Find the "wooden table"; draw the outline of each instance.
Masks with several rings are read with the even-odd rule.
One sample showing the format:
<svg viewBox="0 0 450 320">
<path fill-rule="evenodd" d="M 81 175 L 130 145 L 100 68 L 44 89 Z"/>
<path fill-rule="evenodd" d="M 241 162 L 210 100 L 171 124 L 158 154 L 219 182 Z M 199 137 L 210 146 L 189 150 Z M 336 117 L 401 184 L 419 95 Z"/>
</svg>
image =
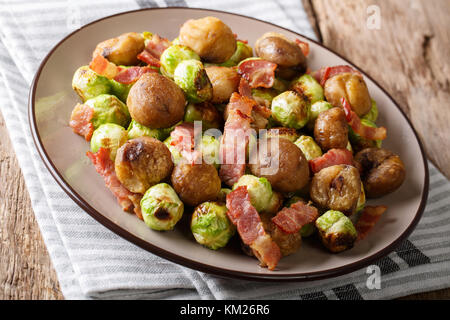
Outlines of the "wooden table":
<svg viewBox="0 0 450 320">
<path fill-rule="evenodd" d="M 448 26 L 450 22 L 450 6 L 446 0 L 421 1 L 417 0 L 403 1 L 391 0 L 387 1 L 367 0 L 360 1 L 342 0 L 302 0 L 311 22 L 319 38 L 324 44 L 360 66 L 385 88 L 396 99 L 412 121 L 426 147 L 429 158 L 450 178 L 450 108 L 448 104 L 450 100 L 450 30 Z M 50 261 L 32 210 L 28 193 L 7 133 L 3 119 L 0 114 L 0 198 L 0 299 L 63 299 L 55 273 Z M 450 288 L 438 291 L 413 295 L 405 298 L 420 299 L 450 299 Z M 370 5 L 377 5 L 380 10 L 381 23 L 379 29 L 368 29 L 367 18 L 374 18 L 375 13 L 366 11 Z"/>
</svg>

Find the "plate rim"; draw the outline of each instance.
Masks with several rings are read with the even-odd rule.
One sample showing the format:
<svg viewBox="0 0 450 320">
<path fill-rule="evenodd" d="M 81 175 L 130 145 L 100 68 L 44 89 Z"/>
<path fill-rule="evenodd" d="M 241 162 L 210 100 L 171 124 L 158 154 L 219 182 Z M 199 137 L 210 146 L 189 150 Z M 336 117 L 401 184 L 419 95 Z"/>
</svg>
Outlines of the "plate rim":
<svg viewBox="0 0 450 320">
<path fill-rule="evenodd" d="M 425 150 L 419 136 L 407 115 L 387 91 L 376 81 L 362 69 L 338 53 L 319 42 L 304 35 L 284 27 L 259 19 L 240 14 L 219 10 L 202 8 L 173 6 L 173 7 L 144 8 L 120 12 L 92 21 L 71 32 L 59 41 L 47 54 L 40 64 L 31 83 L 28 100 L 28 120 L 33 140 L 39 155 L 45 166 L 57 183 L 72 200 L 95 220 L 116 234 L 147 251 L 173 262 L 195 270 L 223 277 L 257 281 L 286 282 L 299 282 L 317 280 L 335 277 L 353 272 L 369 265 L 373 262 L 393 251 L 397 246 L 411 234 L 423 215 L 429 191 L 429 170 Z M 76 33 L 85 28 L 104 20 L 127 14 L 144 11 L 167 10 L 195 10 L 232 15 L 268 24 L 300 36 L 331 52 L 349 64 L 355 67 L 374 83 L 392 102 L 406 120 L 415 137 L 420 149 L 425 172 L 424 185 L 422 190 L 421 201 L 414 217 L 404 232 L 388 245 L 370 256 L 342 266 L 321 271 L 296 273 L 288 275 L 279 274 L 275 271 L 270 274 L 238 271 L 214 266 L 181 256 L 159 247 L 136 236 L 97 211 L 75 191 L 59 172 L 45 149 L 38 130 L 35 113 L 35 96 L 38 82 L 43 68 L 56 49 Z"/>
</svg>

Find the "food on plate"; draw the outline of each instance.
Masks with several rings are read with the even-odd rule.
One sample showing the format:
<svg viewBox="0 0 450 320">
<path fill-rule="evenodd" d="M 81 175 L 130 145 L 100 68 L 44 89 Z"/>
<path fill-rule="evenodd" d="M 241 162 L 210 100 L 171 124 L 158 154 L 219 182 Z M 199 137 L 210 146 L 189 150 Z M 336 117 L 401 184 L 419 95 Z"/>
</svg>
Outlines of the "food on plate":
<svg viewBox="0 0 450 320">
<path fill-rule="evenodd" d="M 176 224 L 181 218 L 184 212 L 184 205 L 172 187 L 166 183 L 159 183 L 149 188 L 145 193 L 140 203 L 141 208 L 144 221 L 151 229 L 162 231 L 172 230 Z"/>
<path fill-rule="evenodd" d="M 268 32 L 251 44 L 239 38 L 225 22 L 212 16 L 186 21 L 173 41 L 151 32 L 129 32 L 99 43 L 94 50 L 90 63 L 76 69 L 72 81 L 72 87 L 81 100 L 72 111 L 69 124 L 74 132 L 90 142 L 89 159 L 124 211 L 133 212 L 151 229 L 156 231 L 189 230 L 196 242 L 208 249 L 221 251 L 237 232 L 244 253 L 257 258 L 261 266 L 276 271 L 281 258 L 301 250 L 302 239 L 309 237 L 308 241 L 321 241 L 328 250 L 336 253 L 352 248 L 356 240 L 363 240 L 386 211 L 386 205 L 371 206 L 367 199 L 382 196 L 398 189 L 405 179 L 406 169 L 399 156 L 381 147 L 381 142 L 387 138 L 387 129 L 377 124 L 379 113 L 376 101 L 372 99 L 362 74 L 350 66 L 325 66 L 313 71 L 308 68 L 309 44 L 299 39 L 292 39 L 280 33 Z M 181 219 L 186 210 L 192 219 Z"/>
<path fill-rule="evenodd" d="M 286 91 L 273 98 L 271 105 L 272 116 L 274 120 L 284 126 L 289 128 L 300 129 L 305 126 L 309 119 L 310 113 L 310 104 L 307 99 L 303 96 L 294 91 Z"/>
<path fill-rule="evenodd" d="M 145 193 L 147 189 L 163 180 L 169 176 L 173 168 L 173 164 L 171 158 L 171 154 L 167 147 L 159 140 L 145 136 L 129 140 L 118 149 L 115 161 L 115 171 L 120 182 L 130 191 L 136 193 Z"/>
<path fill-rule="evenodd" d="M 127 105 L 132 118 L 141 124 L 150 128 L 166 128 L 175 124 L 183 119 L 185 108 L 185 98 L 181 89 L 171 80 L 161 75 L 154 73 L 147 73 L 142 76 L 133 86 L 130 91 L 127 100 Z"/>
<path fill-rule="evenodd" d="M 274 189 L 281 192 L 294 192 L 299 190 L 309 182 L 310 175 L 308 163 L 302 151 L 293 143 L 286 139 L 269 138 L 267 141 L 267 146 L 268 154 L 261 156 L 259 152 L 254 164 L 250 164 L 250 169 L 253 175 L 266 178 Z M 275 163 L 278 169 L 272 170 Z M 273 144 L 274 146 L 275 152 L 271 152 Z M 260 143 L 259 148 L 262 147 Z"/>
<path fill-rule="evenodd" d="M 362 179 L 367 197 L 372 198 L 380 197 L 393 191 L 400 187 L 404 180 L 406 175 L 406 169 L 400 157 L 388 150 L 379 148 L 367 148 L 362 150 L 355 155 L 355 159 L 360 169 Z"/>
<path fill-rule="evenodd" d="M 211 202 L 204 202 L 196 207 L 192 215 L 190 227 L 196 241 L 210 249 L 216 250 L 225 246 L 233 235 L 235 234 L 236 228 L 230 221 L 227 216 L 227 208 L 225 203 Z"/>
<path fill-rule="evenodd" d="M 315 221 L 315 224 L 322 242 L 325 247 L 332 252 L 337 253 L 352 248 L 357 238 L 357 232 L 351 220 L 340 211 L 333 210 L 329 210 L 321 216 Z"/>
</svg>

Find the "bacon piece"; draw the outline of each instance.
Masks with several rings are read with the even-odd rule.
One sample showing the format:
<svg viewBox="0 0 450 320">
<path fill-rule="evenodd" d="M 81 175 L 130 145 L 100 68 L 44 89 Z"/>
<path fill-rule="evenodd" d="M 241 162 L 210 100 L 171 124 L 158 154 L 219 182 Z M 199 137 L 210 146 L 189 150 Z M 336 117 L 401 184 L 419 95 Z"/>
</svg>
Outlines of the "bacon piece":
<svg viewBox="0 0 450 320">
<path fill-rule="evenodd" d="M 245 173 L 246 163 L 246 149 L 251 131 L 251 124 L 252 120 L 251 116 L 252 110 L 257 104 L 254 100 L 243 96 L 237 93 L 233 93 L 227 106 L 227 120 L 224 127 L 224 133 L 221 139 L 220 153 L 221 159 L 220 177 L 227 185 L 231 186 Z"/>
<path fill-rule="evenodd" d="M 133 83 L 139 79 L 144 73 L 154 72 L 158 72 L 157 71 L 149 67 L 139 67 L 135 66 L 137 67 L 132 67 L 124 69 L 117 74 L 114 78 L 114 80 L 123 84 L 129 84 Z"/>
<path fill-rule="evenodd" d="M 360 217 L 355 226 L 356 230 L 357 230 L 358 236 L 357 240 L 361 240 L 367 236 L 370 231 L 378 221 L 383 213 L 387 210 L 387 206 L 381 205 L 379 206 L 366 206 L 363 211 Z"/>
<path fill-rule="evenodd" d="M 226 205 L 228 209 L 227 214 L 233 224 L 237 226 L 237 230 L 244 244 L 248 245 L 253 251 L 255 255 L 261 263 L 262 266 L 267 266 L 269 270 L 274 270 L 281 257 L 281 252 L 278 246 L 265 231 L 258 213 L 256 209 L 251 204 L 249 195 L 246 187 L 242 185 L 227 195 L 226 201 Z"/>
<path fill-rule="evenodd" d="M 88 151 L 86 154 L 91 160 L 94 165 L 96 170 L 104 179 L 106 185 L 111 191 L 117 199 L 119 203 L 124 211 L 130 211 L 134 208 L 133 201 L 129 198 L 135 196 L 136 194 L 131 192 L 123 186 L 117 177 L 115 171 L 114 162 L 110 159 L 110 155 L 108 149 L 101 148 L 95 153 Z"/>
<path fill-rule="evenodd" d="M 330 149 L 329 151 L 320 157 L 313 159 L 309 161 L 310 168 L 313 173 L 316 173 L 325 168 L 335 165 L 345 164 L 348 165 L 353 165 L 353 157 L 352 152 L 346 149 Z"/>
<path fill-rule="evenodd" d="M 140 54 L 138 54 L 137 58 L 142 61 L 146 63 L 151 66 L 157 67 L 158 68 L 161 66 L 160 61 L 160 60 L 156 58 L 148 51 L 144 49 Z"/>
<path fill-rule="evenodd" d="M 108 78 L 108 79 L 112 79 L 123 69 L 117 66 L 113 63 L 108 61 L 106 58 L 101 55 L 96 55 L 92 60 L 89 65 L 90 69 L 101 75 L 102 75 Z"/>
<path fill-rule="evenodd" d="M 94 130 L 94 126 L 91 121 L 94 115 L 94 110 L 90 106 L 83 104 L 77 104 L 72 112 L 71 117 L 69 124 L 73 131 L 78 134 L 85 137 L 86 141 L 90 141 Z"/>
<path fill-rule="evenodd" d="M 159 59 L 161 55 L 171 44 L 171 43 L 168 39 L 160 37 L 159 35 L 155 34 L 153 34 L 151 38 L 148 42 L 145 48 L 145 50 L 149 52 L 152 56 L 158 59 Z"/>
<path fill-rule="evenodd" d="M 248 81 L 245 78 L 241 77 L 238 88 L 239 95 L 240 94 L 247 97 L 252 98 L 252 93 L 251 88 Z"/>
<path fill-rule="evenodd" d="M 187 122 L 188 123 L 183 123 L 175 127 L 171 134 L 172 140 L 171 145 L 178 149 L 181 154 L 185 160 L 187 160 L 191 163 L 195 164 L 201 163 L 202 158 L 202 154 L 200 150 L 195 150 L 195 139 L 194 124 Z M 198 132 L 199 136 L 201 136 L 201 132 Z"/>
<path fill-rule="evenodd" d="M 306 205 L 303 201 L 298 201 L 290 206 L 289 208 L 284 208 L 278 212 L 276 216 L 270 220 L 276 225 L 284 232 L 290 234 L 299 232 L 302 227 L 307 224 L 313 222 L 317 219 L 319 215 L 318 210 L 314 207 Z"/>
<path fill-rule="evenodd" d="M 349 102 L 343 97 L 341 99 L 341 103 L 344 109 L 346 120 L 355 133 L 356 133 L 365 139 L 372 140 L 382 140 L 386 139 L 387 135 L 386 128 L 382 127 L 375 128 L 364 125 L 361 121 L 357 114 L 353 111 Z"/>
<path fill-rule="evenodd" d="M 326 67 L 320 68 L 320 69 L 312 73 L 312 75 L 321 85 L 323 87 L 328 79 L 336 75 L 343 73 L 353 73 L 360 74 L 360 72 L 347 65 L 338 65 L 340 66 Z"/>
<path fill-rule="evenodd" d="M 299 46 L 303 53 L 306 58 L 309 55 L 310 51 L 309 43 L 302 41 L 297 38 L 295 39 L 295 43 Z"/>
<path fill-rule="evenodd" d="M 248 61 L 241 62 L 238 68 L 238 73 L 245 79 L 249 82 L 249 87 L 254 88 L 261 87 L 270 88 L 273 86 L 275 77 L 275 69 L 277 68 L 277 64 L 265 60 L 259 59 L 246 60 Z"/>
</svg>

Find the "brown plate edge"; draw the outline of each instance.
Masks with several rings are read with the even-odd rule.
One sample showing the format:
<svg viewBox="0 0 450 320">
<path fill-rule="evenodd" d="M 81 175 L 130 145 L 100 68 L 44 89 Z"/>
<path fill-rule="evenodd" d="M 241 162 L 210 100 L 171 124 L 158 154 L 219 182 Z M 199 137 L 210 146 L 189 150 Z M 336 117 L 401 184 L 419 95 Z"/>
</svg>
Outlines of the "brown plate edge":
<svg viewBox="0 0 450 320">
<path fill-rule="evenodd" d="M 309 281 L 335 277 L 355 271 L 369 265 L 373 262 L 393 251 L 398 245 L 410 235 L 418 223 L 424 211 L 428 196 L 429 184 L 429 176 L 428 165 L 423 145 L 411 122 L 398 104 L 384 88 L 357 66 L 339 54 L 320 43 L 296 32 L 269 22 L 239 14 L 218 10 L 199 8 L 177 7 L 166 7 L 164 8 L 145 8 L 123 12 L 98 19 L 83 26 L 67 35 L 54 46 L 42 61 L 35 75 L 30 88 L 28 106 L 28 117 L 31 133 L 39 155 L 52 176 L 69 197 L 98 222 L 123 238 L 148 251 L 175 263 L 203 272 L 213 274 L 218 276 L 235 278 L 247 280 L 266 281 Z M 36 84 L 39 79 L 42 69 L 55 50 L 67 39 L 80 30 L 98 22 L 117 16 L 140 11 L 159 10 L 172 10 L 170 9 L 197 10 L 233 15 L 269 24 L 296 34 L 308 40 L 333 53 L 355 67 L 380 88 L 399 110 L 411 128 L 419 145 L 425 170 L 425 178 L 420 205 L 413 220 L 404 232 L 395 240 L 387 246 L 373 255 L 344 266 L 316 272 L 277 276 L 276 271 L 270 274 L 242 272 L 216 267 L 192 260 L 167 251 L 148 242 L 132 234 L 104 216 L 85 201 L 64 179 L 50 159 L 42 143 L 37 127 L 35 113 L 35 102 Z"/>
</svg>

